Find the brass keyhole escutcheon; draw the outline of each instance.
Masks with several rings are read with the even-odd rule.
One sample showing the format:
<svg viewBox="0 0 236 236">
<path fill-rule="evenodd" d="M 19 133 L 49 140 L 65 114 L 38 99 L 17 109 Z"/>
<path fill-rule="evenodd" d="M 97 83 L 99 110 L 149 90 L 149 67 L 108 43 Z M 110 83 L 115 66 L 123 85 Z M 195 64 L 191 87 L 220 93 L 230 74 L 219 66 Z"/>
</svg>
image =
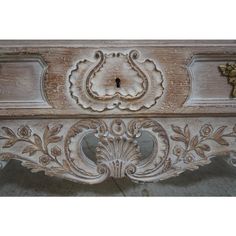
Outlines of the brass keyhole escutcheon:
<svg viewBox="0 0 236 236">
<path fill-rule="evenodd" d="M 121 80 L 118 78 L 115 79 L 116 87 L 119 88 L 120 88 Z"/>
</svg>

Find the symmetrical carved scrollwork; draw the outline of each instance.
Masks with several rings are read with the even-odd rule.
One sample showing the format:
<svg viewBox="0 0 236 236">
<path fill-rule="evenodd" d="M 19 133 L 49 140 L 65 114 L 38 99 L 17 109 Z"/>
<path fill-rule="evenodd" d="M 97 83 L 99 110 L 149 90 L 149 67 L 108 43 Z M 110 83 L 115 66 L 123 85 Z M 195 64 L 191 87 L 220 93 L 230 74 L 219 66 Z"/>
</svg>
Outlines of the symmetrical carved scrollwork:
<svg viewBox="0 0 236 236">
<path fill-rule="evenodd" d="M 234 123 L 231 128 L 225 125 L 213 125 L 209 123 L 202 123 L 196 128 L 190 128 L 188 124 L 183 125 L 179 125 L 174 122 L 162 122 L 158 119 L 117 119 L 83 119 L 71 124 L 62 121 L 63 124 L 56 122 L 41 124 L 40 128 L 31 121 L 27 124 L 15 125 L 13 127 L 3 126 L 0 138 L 1 151 L 0 154 L 0 159 L 5 160 L 16 159 L 22 161 L 23 166 L 30 168 L 32 172 L 44 171 L 47 175 L 60 177 L 68 179 L 72 181 L 91 184 L 99 183 L 110 177 L 117 178 L 127 177 L 136 182 L 153 182 L 168 178 L 175 176 L 188 169 L 193 170 L 199 166 L 210 163 L 210 159 L 218 153 L 236 153 L 235 149 L 236 133 L 236 126 Z M 93 135 L 99 140 L 96 149 L 96 161 L 94 161 L 84 153 L 82 142 L 89 133 Z M 144 131 L 149 133 L 153 141 L 153 146 L 150 155 L 146 158 L 142 158 L 142 153 L 139 144 L 137 140 Z"/>
<path fill-rule="evenodd" d="M 100 51 L 95 52 L 95 62 L 84 60 L 77 63 L 76 68 L 72 70 L 69 77 L 70 85 L 70 94 L 76 101 L 80 105 L 84 108 L 90 108 L 95 111 L 102 111 L 106 109 L 112 109 L 117 108 L 122 109 L 126 109 L 134 111 L 141 109 L 142 107 L 149 108 L 156 103 L 156 101 L 162 94 L 164 89 L 162 84 L 163 78 L 161 71 L 158 70 L 154 62 L 148 59 L 143 62 L 138 61 L 139 51 L 133 50 L 127 54 L 119 53 L 111 53 L 107 54 Z"/>
</svg>

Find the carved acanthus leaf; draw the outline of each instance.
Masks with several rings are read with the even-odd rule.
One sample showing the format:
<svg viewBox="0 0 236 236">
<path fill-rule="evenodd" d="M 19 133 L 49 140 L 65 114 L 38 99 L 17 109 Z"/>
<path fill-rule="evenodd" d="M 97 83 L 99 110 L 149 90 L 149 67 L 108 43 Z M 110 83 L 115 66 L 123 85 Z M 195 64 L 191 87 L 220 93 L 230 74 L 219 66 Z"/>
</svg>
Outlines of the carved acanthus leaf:
<svg viewBox="0 0 236 236">
<path fill-rule="evenodd" d="M 138 61 L 139 54 L 137 50 L 132 50 L 127 54 L 119 53 L 111 53 L 107 54 L 100 51 L 96 51 L 95 56 L 96 61 L 92 62 L 85 60 L 78 62 L 75 69 L 71 71 L 69 78 L 70 84 L 70 93 L 77 103 L 84 108 L 90 108 L 96 111 L 102 111 L 106 109 L 112 109 L 117 108 L 122 109 L 126 109 L 134 111 L 138 110 L 144 107 L 149 108 L 155 104 L 158 98 L 162 96 L 164 88 L 163 87 L 163 77 L 160 70 L 158 70 L 154 62 L 148 59 L 143 62 Z"/>
<path fill-rule="evenodd" d="M 43 128 L 37 128 L 31 120 L 30 124 L 10 127 L 3 126 L 0 141 L 1 148 L 0 159 L 5 160 L 16 159 L 21 161 L 23 166 L 29 168 L 33 172 L 44 171 L 47 175 L 65 178 L 72 181 L 93 184 L 102 182 L 109 177 L 120 178 L 127 177 L 136 182 L 153 182 L 172 177 L 177 175 L 186 170 L 194 170 L 203 165 L 209 164 L 215 149 L 223 150 L 225 152 L 234 152 L 236 136 L 236 124 L 231 129 L 225 125 L 221 125 L 217 126 L 210 123 L 201 123 L 196 133 L 190 123 L 180 126 L 174 121 L 172 125 L 160 124 L 159 119 L 82 119 L 67 128 L 57 122 L 52 124 L 46 124 Z M 98 140 L 95 157 L 96 161 L 93 160 L 83 152 L 82 142 L 88 134 L 94 135 Z M 137 139 L 144 131 L 150 134 L 153 144 L 152 150 L 146 158 L 142 157 L 142 153 Z M 169 137 L 167 133 L 167 129 L 172 129 L 173 133 Z"/>
</svg>

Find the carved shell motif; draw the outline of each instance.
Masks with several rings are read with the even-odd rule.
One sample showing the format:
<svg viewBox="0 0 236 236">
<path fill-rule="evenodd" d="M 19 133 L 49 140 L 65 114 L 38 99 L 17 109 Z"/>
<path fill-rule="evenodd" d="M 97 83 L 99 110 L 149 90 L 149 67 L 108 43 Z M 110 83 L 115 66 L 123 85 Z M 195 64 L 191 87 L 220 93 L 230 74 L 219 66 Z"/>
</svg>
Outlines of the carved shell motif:
<svg viewBox="0 0 236 236">
<path fill-rule="evenodd" d="M 112 135 L 108 138 L 102 137 L 96 149 L 96 156 L 98 163 L 98 169 L 105 168 L 110 171 L 110 176 L 117 178 L 122 178 L 128 173 L 133 173 L 136 171 L 136 167 L 135 167 L 138 163 L 141 156 L 140 148 L 137 143 L 134 139 L 129 137 L 125 137 L 126 127 L 122 120 L 117 119 L 112 122 L 110 129 Z"/>
<path fill-rule="evenodd" d="M 155 174 L 160 173 L 164 167 L 169 151 L 169 141 L 166 133 L 162 126 L 157 122 L 150 120 L 134 120 L 127 123 L 120 119 L 115 119 L 107 123 L 101 120 L 81 120 L 72 126 L 65 139 L 65 154 L 70 167 L 73 172 L 82 182 L 97 183 L 101 182 L 109 177 L 120 178 L 127 176 L 131 179 L 138 182 L 143 176 L 143 171 L 147 180 L 151 180 Z M 135 137 L 139 136 L 142 129 L 144 129 L 153 135 L 153 139 L 156 143 L 153 148 L 153 151 L 147 159 L 142 160 L 141 155 L 140 148 Z M 98 140 L 98 144 L 96 148 L 96 161 L 89 159 L 83 151 L 82 145 L 82 141 L 87 134 L 93 134 Z"/>
<path fill-rule="evenodd" d="M 207 119 L 207 122 L 196 122 L 196 119 L 189 119 L 189 124 L 184 122 L 179 126 L 180 121 L 172 119 L 171 123 L 163 118 L 150 119 L 146 118 L 144 119 L 82 119 L 77 121 L 69 120 L 60 121 L 56 120 L 49 121 L 35 120 L 26 121 L 18 120 L 14 123 L 2 119 L 0 130 L 0 165 L 2 160 L 6 161 L 12 159 L 20 160 L 23 166 L 29 168 L 33 172 L 43 171 L 50 176 L 56 176 L 77 182 L 83 183 L 94 184 L 99 183 L 110 177 L 117 178 L 127 177 L 135 182 L 154 182 L 176 176 L 187 170 L 194 170 L 203 165 L 209 164 L 212 157 L 218 156 L 228 156 L 228 162 L 236 167 L 236 151 L 235 147 L 236 135 L 236 126 L 234 117 L 231 119 L 227 118 L 227 122 L 224 126 L 221 119 L 219 125 L 214 124 L 217 118 Z M 83 150 L 83 144 L 84 138 L 88 135 L 93 135 L 98 141 L 95 157 L 95 159 L 87 155 Z M 153 141 L 152 150 L 145 158 L 141 156 L 142 152 L 138 138 L 143 134 L 148 132 Z M 166 134 L 169 130 L 170 134 Z"/>
<path fill-rule="evenodd" d="M 156 67 L 153 61 L 148 59 L 143 62 L 137 61 L 139 54 L 137 50 L 133 50 L 127 54 L 119 53 L 104 54 L 102 51 L 98 51 L 94 54 L 97 61 L 93 62 L 86 60 L 78 62 L 75 69 L 73 69 L 69 77 L 70 85 L 70 94 L 76 101 L 80 105 L 84 108 L 90 108 L 95 111 L 102 111 L 106 109 L 112 109 L 117 108 L 122 109 L 126 109 L 134 111 L 141 109 L 143 107 L 149 108 L 156 103 L 156 100 L 161 97 L 164 89 L 162 85 L 163 79 L 162 73 Z"/>
</svg>

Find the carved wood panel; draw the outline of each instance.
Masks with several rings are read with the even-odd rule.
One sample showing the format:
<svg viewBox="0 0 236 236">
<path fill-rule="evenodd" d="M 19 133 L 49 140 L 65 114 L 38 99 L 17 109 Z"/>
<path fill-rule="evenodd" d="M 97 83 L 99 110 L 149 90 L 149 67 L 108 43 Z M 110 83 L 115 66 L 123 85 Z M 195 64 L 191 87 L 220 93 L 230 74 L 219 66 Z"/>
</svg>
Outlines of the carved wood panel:
<svg viewBox="0 0 236 236">
<path fill-rule="evenodd" d="M 176 176 L 186 170 L 195 170 L 200 166 L 210 163 L 212 157 L 220 155 L 228 155 L 231 163 L 235 165 L 236 118 L 235 79 L 236 43 L 228 41 L 201 41 L 197 42 L 187 41 L 100 41 L 26 42 L 0 41 L 0 158 L 5 161 L 13 159 L 20 160 L 22 164 L 33 172 L 43 171 L 48 175 L 62 177 L 72 181 L 92 184 L 99 183 L 110 177 L 117 178 L 127 177 L 133 182 L 153 182 Z M 144 157 L 138 139 L 147 133 L 154 146 L 148 156 Z M 97 140 L 95 156 L 88 156 L 83 149 L 83 142 L 89 135 Z"/>
<path fill-rule="evenodd" d="M 235 145 L 236 139 L 236 120 L 233 118 L 213 118 L 201 119 L 191 118 L 187 119 L 159 118 L 139 119 L 135 118 L 125 119 L 113 118 L 115 119 L 91 119 L 69 120 L 27 120 L 3 121 L 1 124 L 1 134 L 0 138 L 1 152 L 0 156 L 2 160 L 16 159 L 21 161 L 23 166 L 29 168 L 33 172 L 44 171 L 47 175 L 63 177 L 73 181 L 92 184 L 101 182 L 110 177 L 121 178 L 126 176 L 133 181 L 140 182 L 153 182 L 176 176 L 186 170 L 193 170 L 198 168 L 198 166 L 209 164 L 212 157 L 223 154 L 236 153 Z M 150 155 L 146 158 L 141 157 L 140 147 L 137 142 L 137 139 L 144 131 L 149 133 L 153 140 L 154 145 Z M 84 153 L 82 146 L 83 139 L 90 134 L 94 135 L 98 140 L 98 144 L 96 148 L 96 160 L 94 161 Z"/>
<path fill-rule="evenodd" d="M 14 108 L 18 108 L 17 104 L 10 107 L 14 109 L 3 109 L 0 117 L 41 115 L 48 116 L 62 116 L 67 115 L 71 117 L 81 115 L 89 115 L 93 111 L 93 115 L 107 115 L 120 114 L 125 115 L 139 111 L 139 115 L 143 113 L 150 115 L 171 115 L 180 114 L 185 115 L 194 114 L 203 116 L 207 113 L 214 114 L 236 113 L 236 109 L 235 102 L 231 95 L 232 91 L 232 87 L 228 82 L 226 77 L 222 75 L 218 67 L 227 63 L 233 63 L 235 60 L 236 51 L 234 43 L 224 42 L 177 42 L 158 42 L 152 41 L 141 42 L 130 41 L 122 42 L 116 41 L 103 43 L 99 41 L 87 42 L 74 42 L 67 41 L 63 42 L 0 42 L 0 55 L 4 56 L 19 57 L 33 57 L 37 56 L 41 57 L 47 66 L 47 70 L 43 82 L 43 93 L 48 104 L 53 108 L 53 112 L 49 109 L 38 109 L 36 106 L 31 109 L 25 109 L 21 106 L 22 109 L 16 111 Z M 144 61 L 151 62 L 147 65 L 153 65 L 160 74 L 155 76 L 151 81 L 158 82 L 159 76 L 162 82 L 159 86 L 149 82 L 150 90 L 144 90 L 150 104 L 146 103 L 142 100 L 134 98 L 131 104 L 136 104 L 132 107 L 126 102 L 128 97 L 123 93 L 126 97 L 120 105 L 120 100 L 113 102 L 119 95 L 118 90 L 122 90 L 125 81 L 132 81 L 133 76 L 123 75 L 126 79 L 120 83 L 120 89 L 116 87 L 115 77 L 116 69 L 111 67 L 109 63 L 110 59 L 118 65 L 126 67 L 127 63 L 120 62 L 125 57 L 121 57 L 120 61 L 116 57 L 112 58 L 113 53 L 127 56 L 132 51 L 139 51 L 139 56 L 135 61 L 146 76 L 140 77 L 140 81 L 144 78 L 151 78 L 151 75 L 147 75 L 149 70 L 144 69 Z M 78 83 L 85 80 L 79 79 L 74 87 L 71 85 L 71 72 L 75 70 L 78 64 L 86 65 L 86 73 L 95 68 L 93 66 L 100 58 L 94 58 L 97 51 L 101 51 L 104 57 L 108 56 L 109 58 L 102 68 L 107 71 L 106 75 L 111 75 L 110 79 L 104 80 L 111 87 L 115 90 L 111 94 L 115 92 L 116 96 L 105 101 L 101 98 L 99 105 L 95 105 L 97 100 L 85 91 L 90 91 L 91 89 L 83 90 L 86 103 L 82 100 L 82 104 L 78 103 L 79 98 L 76 87 Z M 190 63 L 199 55 L 207 60 L 202 62 L 204 74 L 200 69 L 199 64 L 195 67 L 195 75 L 191 76 L 190 69 Z M 217 89 L 216 94 L 213 89 L 216 81 L 220 82 L 222 89 Z M 198 105 L 194 105 L 199 97 L 201 93 L 200 101 L 207 97 L 207 100 Z M 92 95 L 96 95 L 96 88 L 102 88 L 94 85 Z M 130 70 L 124 69 L 122 73 L 131 72 L 135 74 L 135 70 Z M 153 86 L 160 88 L 155 90 L 157 94 L 152 93 Z M 94 77 L 93 81 L 101 75 L 101 71 Z M 209 93 L 204 89 L 200 89 L 210 86 Z M 95 111 L 88 106 L 95 107 Z M 89 107 L 86 110 L 83 106 Z M 91 67 L 87 66 L 91 62 Z M 199 77 L 199 74 L 201 79 L 194 79 Z M 142 93 L 140 88 L 138 93 Z M 105 107 L 109 104 L 109 109 Z M 72 94 L 73 87 L 75 90 Z M 81 72 L 80 68 L 77 72 Z M 91 104 L 87 102 L 91 100 Z M 104 94 L 104 91 L 99 95 Z M 211 67 L 209 71 L 209 64 Z"/>
<path fill-rule="evenodd" d="M 142 107 L 149 108 L 156 103 L 157 99 L 162 95 L 164 89 L 162 85 L 163 79 L 161 71 L 157 69 L 153 61 L 148 59 L 143 62 L 137 61 L 139 54 L 138 50 L 133 50 L 126 54 L 120 53 L 121 52 L 105 54 L 101 51 L 97 51 L 95 54 L 96 62 L 91 62 L 86 59 L 77 63 L 76 68 L 71 73 L 69 77 L 70 83 L 70 91 L 71 95 L 76 101 L 80 105 L 84 108 L 90 108 L 94 111 L 102 111 L 106 109 L 112 109 L 116 108 L 134 111 L 140 110 Z"/>
</svg>

